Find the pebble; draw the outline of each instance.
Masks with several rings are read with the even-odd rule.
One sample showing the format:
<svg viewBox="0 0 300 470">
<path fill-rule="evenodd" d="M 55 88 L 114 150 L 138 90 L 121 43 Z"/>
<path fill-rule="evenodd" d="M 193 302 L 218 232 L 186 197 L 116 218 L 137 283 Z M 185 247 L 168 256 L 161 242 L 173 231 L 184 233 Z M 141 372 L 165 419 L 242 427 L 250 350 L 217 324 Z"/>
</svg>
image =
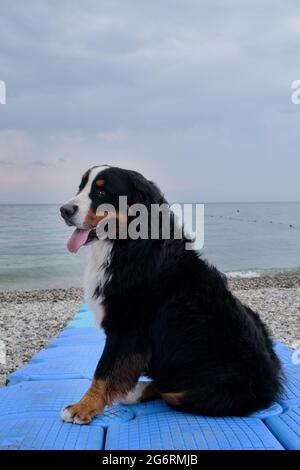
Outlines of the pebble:
<svg viewBox="0 0 300 470">
<path fill-rule="evenodd" d="M 9 294 L 10 301 L 6 302 L 1 301 L 0 310 L 0 385 L 5 385 L 5 379 L 6 375 L 13 371 L 21 365 L 27 362 L 31 357 L 45 346 L 54 337 L 64 328 L 67 322 L 79 308 L 82 298 L 73 300 L 46 300 L 43 294 L 39 294 L 39 298 L 43 298 L 43 300 L 36 301 L 21 300 L 14 302 Z M 3 348 L 6 356 L 3 358 Z"/>
<path fill-rule="evenodd" d="M 13 371 L 26 362 L 36 353 L 40 350 L 63 329 L 68 321 L 78 309 L 83 297 L 83 291 L 79 288 L 70 288 L 66 289 L 54 289 L 30 291 L 12 291 L 0 292 L 0 385 L 4 385 L 7 374 Z M 272 335 L 279 340 L 295 348 L 300 344 L 300 276 L 280 276 L 276 277 L 238 278 L 229 278 L 229 284 L 234 293 L 242 301 L 258 312 L 263 320 L 267 325 Z M 4 347 L 6 355 L 6 360 L 4 365 L 2 351 Z"/>
</svg>

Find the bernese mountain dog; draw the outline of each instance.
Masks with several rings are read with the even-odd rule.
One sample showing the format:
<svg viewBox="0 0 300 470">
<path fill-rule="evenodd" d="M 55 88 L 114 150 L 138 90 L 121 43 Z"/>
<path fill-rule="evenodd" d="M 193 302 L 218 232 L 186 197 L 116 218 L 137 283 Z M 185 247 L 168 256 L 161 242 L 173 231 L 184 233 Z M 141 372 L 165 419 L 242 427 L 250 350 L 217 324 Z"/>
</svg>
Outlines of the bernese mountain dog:
<svg viewBox="0 0 300 470">
<path fill-rule="evenodd" d="M 80 424 L 88 423 L 108 405 L 116 401 L 131 403 L 154 399 L 160 397 L 175 409 L 203 415 L 218 416 L 234 415 L 243 416 L 269 406 L 278 396 L 281 390 L 281 368 L 266 327 L 257 314 L 237 299 L 229 290 L 225 276 L 203 259 L 196 250 L 186 250 L 186 238 L 176 239 L 172 229 L 168 240 L 160 236 L 156 238 L 123 239 L 119 237 L 102 239 L 97 238 L 96 227 L 101 219 L 97 212 L 99 205 L 105 203 L 115 206 L 118 222 L 122 219 L 118 209 L 119 196 L 127 196 L 128 207 L 136 203 L 144 204 L 149 210 L 153 204 L 166 204 L 165 198 L 156 185 L 137 172 L 108 166 L 98 166 L 90 169 L 83 175 L 77 195 L 61 208 L 61 214 L 67 224 L 76 228 L 68 243 L 69 251 L 76 252 L 82 245 L 88 245 L 89 252 L 85 278 L 85 298 L 96 319 L 98 326 L 103 328 L 106 338 L 104 350 L 96 368 L 90 387 L 80 401 L 63 409 L 60 415 L 64 421 Z M 139 382 L 140 375 L 147 375 L 152 381 Z M 173 216 L 173 229 L 176 223 Z"/>
</svg>

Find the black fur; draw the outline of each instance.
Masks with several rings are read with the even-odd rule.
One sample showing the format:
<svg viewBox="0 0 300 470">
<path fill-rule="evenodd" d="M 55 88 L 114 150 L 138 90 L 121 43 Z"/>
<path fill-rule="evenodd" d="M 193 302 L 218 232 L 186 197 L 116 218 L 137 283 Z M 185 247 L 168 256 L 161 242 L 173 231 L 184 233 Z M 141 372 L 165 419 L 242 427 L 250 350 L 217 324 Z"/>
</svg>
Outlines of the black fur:
<svg viewBox="0 0 300 470">
<path fill-rule="evenodd" d="M 272 348 L 267 329 L 257 314 L 238 300 L 229 290 L 225 276 L 206 262 L 197 252 L 185 250 L 185 241 L 172 238 L 168 240 L 117 240 L 113 242 L 109 267 L 110 280 L 101 290 L 104 300 L 106 314 L 102 324 L 107 336 L 106 347 L 95 374 L 96 378 L 115 377 L 118 370 L 118 381 L 124 380 L 124 390 L 130 390 L 140 374 L 144 373 L 153 379 L 159 393 L 185 392 L 176 408 L 206 415 L 218 416 L 231 415 L 245 415 L 270 405 L 280 394 L 280 364 Z M 127 195 L 131 203 L 142 202 L 149 206 L 153 203 L 164 203 L 165 199 L 157 187 L 136 172 L 114 168 L 106 168 L 97 175 L 105 180 L 103 202 L 116 203 L 118 195 Z M 93 185 L 91 192 L 92 208 L 101 202 Z M 95 290 L 95 297 L 99 296 L 99 289 Z"/>
</svg>

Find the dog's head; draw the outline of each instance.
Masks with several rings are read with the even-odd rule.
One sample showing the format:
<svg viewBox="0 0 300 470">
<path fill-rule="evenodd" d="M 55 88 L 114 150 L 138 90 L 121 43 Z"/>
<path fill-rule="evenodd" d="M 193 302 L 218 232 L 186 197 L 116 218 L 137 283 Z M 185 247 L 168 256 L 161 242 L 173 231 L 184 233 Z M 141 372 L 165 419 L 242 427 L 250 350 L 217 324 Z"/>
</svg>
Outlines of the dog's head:
<svg viewBox="0 0 300 470">
<path fill-rule="evenodd" d="M 126 196 L 129 208 L 133 204 L 139 203 L 144 204 L 150 209 L 151 204 L 161 204 L 166 202 L 162 194 L 155 184 L 136 172 L 115 167 L 101 166 L 97 166 L 89 169 L 82 177 L 77 194 L 60 208 L 61 214 L 67 225 L 77 227 L 68 242 L 68 247 L 71 252 L 77 252 L 80 247 L 89 243 L 97 239 L 95 228 L 100 221 L 110 214 L 102 215 L 97 215 L 97 209 L 102 204 L 109 204 L 113 206 L 118 218 L 119 210 L 119 196 Z"/>
</svg>

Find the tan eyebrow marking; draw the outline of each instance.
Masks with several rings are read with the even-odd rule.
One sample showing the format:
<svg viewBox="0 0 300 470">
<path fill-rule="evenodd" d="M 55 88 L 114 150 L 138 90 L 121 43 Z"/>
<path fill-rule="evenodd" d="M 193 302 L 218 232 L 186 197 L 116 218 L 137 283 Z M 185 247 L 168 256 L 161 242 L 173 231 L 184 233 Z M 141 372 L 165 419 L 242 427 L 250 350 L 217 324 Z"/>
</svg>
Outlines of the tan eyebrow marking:
<svg viewBox="0 0 300 470">
<path fill-rule="evenodd" d="M 97 179 L 95 183 L 96 185 L 100 187 L 104 186 L 105 182 L 103 179 Z"/>
</svg>

